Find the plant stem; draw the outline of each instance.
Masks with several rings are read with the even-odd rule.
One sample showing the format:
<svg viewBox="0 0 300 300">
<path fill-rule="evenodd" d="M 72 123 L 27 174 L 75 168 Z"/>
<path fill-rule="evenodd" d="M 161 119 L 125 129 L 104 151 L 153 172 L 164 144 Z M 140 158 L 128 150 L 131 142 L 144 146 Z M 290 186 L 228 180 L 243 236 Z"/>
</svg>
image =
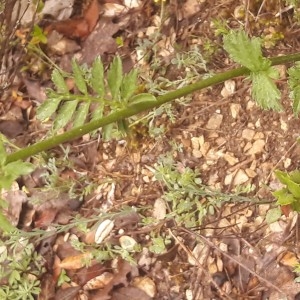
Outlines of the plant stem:
<svg viewBox="0 0 300 300">
<path fill-rule="evenodd" d="M 7 163 L 28 158 L 43 151 L 45 151 L 64 143 L 80 137 L 99 128 L 109 124 L 129 117 L 146 110 L 154 108 L 178 98 L 186 96 L 194 92 L 223 82 L 236 77 L 248 75 L 250 72 L 246 67 L 242 67 L 217 74 L 211 77 L 189 85 L 174 91 L 170 91 L 163 95 L 157 97 L 157 101 L 153 101 L 136 104 L 112 113 L 98 120 L 93 121 L 71 130 L 67 132 L 36 143 L 34 144 L 19 150 L 7 156 L 6 163 Z M 300 53 L 272 58 L 270 58 L 272 65 L 276 65 L 283 64 L 300 60 Z"/>
</svg>

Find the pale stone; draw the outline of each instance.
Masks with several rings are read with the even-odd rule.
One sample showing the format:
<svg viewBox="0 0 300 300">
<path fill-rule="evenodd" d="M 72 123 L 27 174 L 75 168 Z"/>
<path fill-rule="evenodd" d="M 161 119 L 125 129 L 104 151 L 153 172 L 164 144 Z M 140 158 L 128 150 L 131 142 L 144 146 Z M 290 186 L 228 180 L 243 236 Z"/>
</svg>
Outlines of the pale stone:
<svg viewBox="0 0 300 300">
<path fill-rule="evenodd" d="M 248 181 L 249 177 L 247 175 L 244 170 L 240 169 L 239 169 L 236 174 L 233 181 L 233 185 L 240 185 Z"/>
<path fill-rule="evenodd" d="M 232 166 L 236 164 L 236 162 L 237 164 L 239 160 L 235 157 L 234 156 L 232 153 L 226 152 L 228 153 L 225 153 L 223 157 L 224 157 L 224 158 L 229 164 L 230 165 Z"/>
<path fill-rule="evenodd" d="M 248 168 L 246 169 L 245 170 L 245 171 L 248 177 L 249 176 L 251 178 L 253 178 L 257 176 L 257 173 L 253 170 L 249 168 Z"/>
<path fill-rule="evenodd" d="M 216 130 L 220 128 L 223 118 L 223 115 L 215 113 L 214 113 L 209 120 L 206 126 L 207 129 L 212 130 Z"/>
<path fill-rule="evenodd" d="M 246 130 L 245 128 L 242 132 L 242 138 L 247 140 L 250 141 L 252 140 L 255 134 L 255 131 L 251 129 L 246 128 Z"/>
<path fill-rule="evenodd" d="M 230 109 L 232 117 L 235 119 L 236 119 L 238 115 L 241 108 L 241 105 L 239 104 L 234 103 L 230 105 Z"/>
<path fill-rule="evenodd" d="M 265 145 L 265 141 L 263 140 L 256 140 L 253 144 L 251 148 L 250 150 L 249 148 L 248 154 L 252 155 L 255 154 L 261 153 L 263 150 Z"/>
</svg>

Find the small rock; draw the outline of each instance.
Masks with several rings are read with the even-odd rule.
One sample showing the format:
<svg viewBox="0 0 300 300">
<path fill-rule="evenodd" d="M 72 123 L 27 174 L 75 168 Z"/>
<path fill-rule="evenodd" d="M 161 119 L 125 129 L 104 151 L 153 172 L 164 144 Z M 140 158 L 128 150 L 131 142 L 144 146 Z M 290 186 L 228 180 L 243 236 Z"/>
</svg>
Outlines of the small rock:
<svg viewBox="0 0 300 300">
<path fill-rule="evenodd" d="M 253 170 L 249 168 L 248 168 L 246 169 L 245 170 L 246 174 L 251 178 L 253 178 L 257 176 L 257 173 Z"/>
<path fill-rule="evenodd" d="M 235 81 L 232 80 L 228 80 L 224 82 L 224 86 L 221 92 L 221 95 L 225 98 L 226 98 L 231 95 L 235 92 Z"/>
<path fill-rule="evenodd" d="M 261 153 L 263 150 L 265 145 L 265 141 L 263 140 L 256 140 L 253 144 L 251 148 L 250 150 L 249 148 L 248 154 L 252 155 L 255 154 Z"/>
<path fill-rule="evenodd" d="M 133 285 L 138 288 L 144 291 L 149 297 L 154 298 L 156 294 L 156 287 L 154 281 L 148 277 L 135 277 L 133 281 Z"/>
<path fill-rule="evenodd" d="M 209 120 L 206 126 L 207 129 L 212 130 L 216 130 L 220 128 L 223 118 L 223 115 L 215 113 L 214 113 Z"/>
<path fill-rule="evenodd" d="M 250 141 L 252 140 L 255 134 L 255 131 L 251 129 L 246 128 L 246 130 L 245 128 L 242 132 L 242 138 L 247 140 Z"/>
<path fill-rule="evenodd" d="M 240 185 L 248 181 L 249 179 L 249 178 L 245 172 L 245 171 L 241 169 L 239 170 L 238 170 L 235 176 L 233 181 L 233 185 Z"/>
<path fill-rule="evenodd" d="M 234 156 L 232 153 L 226 152 L 228 153 L 225 153 L 223 157 L 224 157 L 224 158 L 229 164 L 230 165 L 232 166 L 236 164 L 237 162 L 238 164 L 238 159 L 235 157 Z"/>
<path fill-rule="evenodd" d="M 241 108 L 241 105 L 239 104 L 234 103 L 230 105 L 230 109 L 232 117 L 235 119 L 236 119 L 238 115 Z"/>
</svg>

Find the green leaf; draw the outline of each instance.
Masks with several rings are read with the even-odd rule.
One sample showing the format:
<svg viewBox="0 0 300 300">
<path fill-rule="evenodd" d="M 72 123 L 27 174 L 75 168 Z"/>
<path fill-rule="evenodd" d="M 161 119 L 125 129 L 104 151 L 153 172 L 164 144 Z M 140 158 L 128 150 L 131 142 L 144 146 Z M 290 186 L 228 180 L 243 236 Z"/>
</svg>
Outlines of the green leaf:
<svg viewBox="0 0 300 300">
<path fill-rule="evenodd" d="M 0 166 L 4 165 L 4 164 L 6 160 L 7 154 L 5 150 L 4 144 L 2 140 L 0 140 Z"/>
<path fill-rule="evenodd" d="M 281 217 L 282 213 L 280 208 L 278 207 L 271 209 L 267 212 L 266 217 L 266 222 L 269 224 L 276 222 Z"/>
<path fill-rule="evenodd" d="M 274 174 L 275 174 L 276 177 L 281 183 L 286 185 L 289 179 L 289 174 L 285 172 L 279 170 L 275 170 Z"/>
<path fill-rule="evenodd" d="M 0 230 L 1 230 L 6 233 L 12 232 L 13 231 L 17 229 L 8 221 L 8 220 L 0 210 Z"/>
<path fill-rule="evenodd" d="M 27 162 L 23 162 L 19 160 L 18 161 L 12 162 L 6 165 L 2 166 L 0 173 L 1 174 L 0 185 L 2 188 L 9 189 L 14 181 L 19 177 L 22 175 L 26 175 L 31 173 L 35 168 L 36 167 L 32 164 Z"/>
<path fill-rule="evenodd" d="M 75 59 L 73 59 L 72 62 L 72 66 L 73 74 L 76 86 L 81 93 L 85 95 L 87 94 L 87 86 L 86 81 L 84 77 L 85 72 L 84 72 L 83 68 L 79 66 Z"/>
<path fill-rule="evenodd" d="M 121 90 L 121 96 L 122 100 L 126 101 L 131 97 L 132 97 L 137 88 L 137 77 L 138 73 L 136 69 L 133 69 L 132 71 L 125 75 L 124 76 L 122 81 Z"/>
<path fill-rule="evenodd" d="M 103 109 L 104 109 L 102 104 L 97 104 L 99 105 L 95 108 L 97 109 L 94 109 L 92 113 L 92 117 L 91 119 L 92 121 L 100 118 L 103 116 Z"/>
<path fill-rule="evenodd" d="M 279 101 L 281 97 L 280 91 L 279 90 L 272 79 L 269 75 L 271 72 L 264 71 L 260 71 L 262 72 L 251 73 L 250 77 L 252 80 L 252 96 L 260 106 L 264 109 L 272 109 L 277 111 L 281 111 L 282 107 Z"/>
<path fill-rule="evenodd" d="M 56 111 L 62 99 L 61 97 L 57 98 L 52 98 L 47 100 L 40 105 L 37 109 L 37 118 L 42 121 L 43 121 L 51 117 Z"/>
<path fill-rule="evenodd" d="M 73 126 L 74 128 L 80 126 L 84 124 L 89 112 L 90 102 L 84 102 L 80 104 L 74 116 Z"/>
<path fill-rule="evenodd" d="M 280 205 L 286 205 L 291 204 L 296 201 L 292 194 L 290 194 L 287 188 L 283 188 L 283 189 L 276 191 L 272 193 L 275 198 L 277 199 L 277 203 Z"/>
<path fill-rule="evenodd" d="M 60 72 L 56 69 L 52 72 L 51 79 L 55 86 L 57 91 L 62 94 L 69 93 L 69 90 L 65 82 L 64 78 Z"/>
<path fill-rule="evenodd" d="M 64 127 L 71 119 L 75 111 L 78 104 L 78 100 L 74 100 L 72 101 L 68 101 L 64 102 L 60 109 L 59 108 L 58 114 L 55 119 L 53 127 L 53 130 L 56 131 L 59 129 Z"/>
<path fill-rule="evenodd" d="M 255 37 L 250 40 L 244 31 L 240 30 L 238 31 L 232 31 L 228 34 L 224 36 L 223 40 L 224 44 L 224 48 L 235 62 L 239 63 L 247 68 L 253 72 L 255 72 L 268 69 L 271 65 L 271 62 L 267 59 L 263 57 L 261 49 L 261 39 L 256 37 Z"/>
<path fill-rule="evenodd" d="M 286 185 L 288 191 L 296 198 L 300 198 L 300 184 L 297 184 L 299 183 L 293 181 L 293 179 L 297 179 L 298 181 L 299 172 L 291 173 L 292 175 L 289 174 L 285 172 L 279 171 L 281 170 L 276 170 L 275 173 L 276 177 L 280 180 L 280 182 Z"/>
<path fill-rule="evenodd" d="M 293 101 L 293 112 L 297 117 L 300 111 L 300 62 L 296 62 L 294 67 L 290 68 L 288 71 L 289 76 L 288 81 L 289 89 L 290 87 L 291 91 L 290 96 Z"/>
<path fill-rule="evenodd" d="M 289 175 L 291 180 L 296 183 L 299 184 L 300 184 L 300 172 L 299 170 L 296 170 L 292 171 Z"/>
<path fill-rule="evenodd" d="M 91 71 L 91 86 L 96 93 L 97 93 L 99 97 L 103 98 L 105 93 L 104 76 L 104 70 L 102 62 L 100 58 L 98 56 L 93 63 Z"/>
<path fill-rule="evenodd" d="M 147 104 L 152 103 L 153 103 L 157 102 L 156 97 L 151 94 L 147 93 L 143 93 L 135 96 L 130 99 L 129 107 L 135 106 L 138 110 L 148 109 Z"/>
<path fill-rule="evenodd" d="M 123 77 L 122 70 L 122 62 L 120 57 L 118 56 L 116 56 L 111 64 L 107 74 L 107 78 L 108 84 L 111 94 L 113 100 L 119 100 L 118 98 L 122 81 L 122 75 Z"/>
<path fill-rule="evenodd" d="M 109 141 L 111 138 L 113 129 L 115 125 L 114 123 L 111 123 L 107 125 L 102 128 L 102 137 L 104 141 Z"/>
</svg>

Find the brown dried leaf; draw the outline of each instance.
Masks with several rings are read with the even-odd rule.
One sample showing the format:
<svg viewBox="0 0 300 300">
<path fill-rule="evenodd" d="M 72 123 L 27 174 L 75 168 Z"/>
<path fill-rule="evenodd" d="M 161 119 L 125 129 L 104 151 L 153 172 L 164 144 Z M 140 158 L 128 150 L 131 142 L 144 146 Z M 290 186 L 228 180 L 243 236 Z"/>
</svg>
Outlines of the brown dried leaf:
<svg viewBox="0 0 300 300">
<path fill-rule="evenodd" d="M 85 39 L 93 30 L 97 23 L 99 16 L 100 12 L 100 8 L 99 4 L 97 0 L 92 0 L 88 7 L 83 11 L 83 15 L 80 17 L 75 17 L 71 19 L 60 21 L 53 23 L 46 27 L 45 32 L 49 33 L 54 30 L 60 33 L 69 38 L 74 38 Z"/>
<path fill-rule="evenodd" d="M 59 266 L 60 267 L 65 269 L 72 270 L 79 269 L 87 265 L 87 261 L 88 263 L 93 257 L 93 255 L 89 252 L 85 253 L 84 253 L 77 255 L 68 257 L 64 259 L 58 264 Z"/>
</svg>

